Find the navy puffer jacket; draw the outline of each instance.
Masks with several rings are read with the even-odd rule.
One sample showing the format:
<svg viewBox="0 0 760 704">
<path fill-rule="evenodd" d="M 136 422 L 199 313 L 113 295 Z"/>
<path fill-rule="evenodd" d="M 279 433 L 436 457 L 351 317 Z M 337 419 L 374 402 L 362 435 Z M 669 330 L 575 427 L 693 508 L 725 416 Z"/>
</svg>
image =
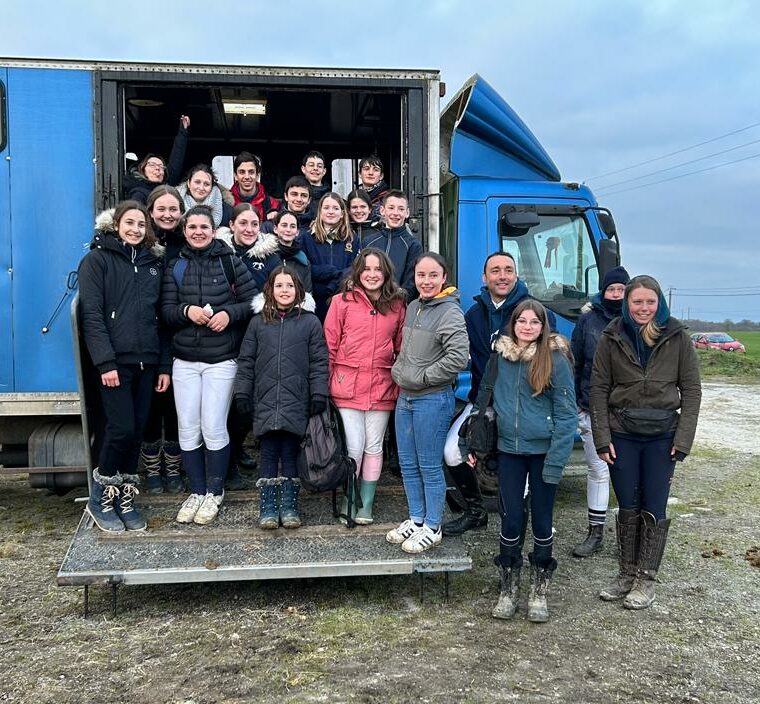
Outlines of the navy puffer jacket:
<svg viewBox="0 0 760 704">
<path fill-rule="evenodd" d="M 574 369 L 576 400 L 578 407 L 585 411 L 589 411 L 589 389 L 595 351 L 600 337 L 603 331 L 607 326 L 619 313 L 612 301 L 605 303 L 599 292 L 591 298 L 591 309 L 583 313 L 579 318 L 573 331 L 571 339 L 571 349 L 574 359 Z M 618 301 L 618 310 L 623 301 Z"/>
<path fill-rule="evenodd" d="M 193 249 L 185 245 L 176 261 L 168 266 L 163 280 L 162 297 L 162 315 L 165 322 L 173 330 L 172 350 L 174 357 L 187 361 L 213 364 L 237 358 L 245 326 L 250 316 L 250 303 L 256 291 L 255 283 L 249 271 L 240 258 L 233 254 L 224 242 L 215 239 L 204 249 Z M 186 316 L 186 310 L 189 305 L 203 306 L 210 305 L 215 313 L 225 310 L 230 318 L 230 323 L 222 332 L 215 332 L 206 326 L 196 325 Z M 228 281 L 221 261 L 223 257 L 230 257 L 235 270 L 235 294 Z M 174 269 L 182 258 L 186 260 L 187 264 L 179 286 L 175 280 Z"/>
<path fill-rule="evenodd" d="M 313 312 L 313 299 L 309 296 L 308 311 L 301 305 L 273 322 L 266 322 L 260 313 L 263 307 L 263 294 L 257 294 L 253 303 L 254 316 L 248 326 L 241 348 L 234 388 L 234 396 L 248 398 L 253 406 L 253 434 L 258 437 L 265 433 L 280 430 L 303 436 L 307 427 L 310 403 L 315 396 L 328 397 L 328 353 L 321 325 Z"/>
</svg>

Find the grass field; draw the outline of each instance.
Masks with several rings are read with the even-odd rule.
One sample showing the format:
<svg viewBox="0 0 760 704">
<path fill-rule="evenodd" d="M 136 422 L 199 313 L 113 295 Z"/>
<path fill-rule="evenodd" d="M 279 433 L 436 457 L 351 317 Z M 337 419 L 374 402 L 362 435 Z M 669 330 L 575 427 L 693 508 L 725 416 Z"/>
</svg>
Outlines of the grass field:
<svg viewBox="0 0 760 704">
<path fill-rule="evenodd" d="M 720 376 L 760 381 L 760 332 L 754 331 L 747 332 L 733 331 L 728 334 L 744 343 L 746 350 L 745 354 L 712 350 L 697 350 L 700 361 L 702 375 L 708 377 Z"/>
</svg>

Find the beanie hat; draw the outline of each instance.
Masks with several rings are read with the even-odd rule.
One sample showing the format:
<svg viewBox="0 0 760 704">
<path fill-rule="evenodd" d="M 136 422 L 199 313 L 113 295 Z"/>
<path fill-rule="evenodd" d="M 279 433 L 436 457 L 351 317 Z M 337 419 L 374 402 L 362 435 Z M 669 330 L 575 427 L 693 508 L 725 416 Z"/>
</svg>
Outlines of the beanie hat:
<svg viewBox="0 0 760 704">
<path fill-rule="evenodd" d="M 630 277 L 628 273 L 624 267 L 618 266 L 608 271 L 604 276 L 600 288 L 600 292 L 603 294 L 606 289 L 611 285 L 616 283 L 626 285 L 629 283 Z"/>
</svg>

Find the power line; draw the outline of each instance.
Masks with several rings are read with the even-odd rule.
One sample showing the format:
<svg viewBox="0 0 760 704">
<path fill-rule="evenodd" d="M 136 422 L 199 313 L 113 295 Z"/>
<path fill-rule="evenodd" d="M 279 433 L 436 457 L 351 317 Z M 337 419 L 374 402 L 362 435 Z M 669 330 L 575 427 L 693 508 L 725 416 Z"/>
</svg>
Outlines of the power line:
<svg viewBox="0 0 760 704">
<path fill-rule="evenodd" d="M 680 295 L 685 298 L 700 297 L 739 297 L 756 296 L 760 296 L 760 292 L 750 293 L 720 293 L 688 294 L 678 294 L 676 290 L 674 289 L 672 294 L 676 296 Z"/>
<path fill-rule="evenodd" d="M 602 193 L 606 190 L 621 185 L 641 180 L 662 173 L 670 171 L 695 163 L 702 161 L 755 144 L 760 143 L 760 139 L 758 139 L 704 156 L 665 168 L 656 170 L 643 175 L 599 187 L 598 192 Z"/>
<path fill-rule="evenodd" d="M 729 287 L 718 287 L 696 288 L 691 288 L 671 287 L 672 291 L 687 292 L 694 292 L 698 293 L 707 292 L 753 292 L 757 289 L 760 293 L 760 286 L 747 285 L 749 286 Z"/>
<path fill-rule="evenodd" d="M 684 148 L 671 152 L 667 154 L 643 161 L 626 167 L 587 178 L 584 182 L 589 180 L 598 179 L 620 173 L 679 154 L 719 140 L 751 129 L 760 125 L 760 121 L 747 126 L 718 136 Z"/>
<path fill-rule="evenodd" d="M 606 197 L 636 190 L 686 177 L 692 175 L 702 173 L 727 166 L 760 157 L 760 153 L 749 156 L 697 170 L 674 176 L 669 178 L 663 179 L 649 183 L 622 189 L 605 194 Z"/>
</svg>

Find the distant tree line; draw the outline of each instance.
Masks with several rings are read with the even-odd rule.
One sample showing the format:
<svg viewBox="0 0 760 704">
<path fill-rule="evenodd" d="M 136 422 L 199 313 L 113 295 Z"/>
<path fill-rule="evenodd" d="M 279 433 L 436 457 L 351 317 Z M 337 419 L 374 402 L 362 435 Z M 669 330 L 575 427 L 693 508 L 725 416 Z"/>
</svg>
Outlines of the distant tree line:
<svg viewBox="0 0 760 704">
<path fill-rule="evenodd" d="M 727 319 L 720 322 L 710 321 L 706 321 L 698 319 L 681 319 L 693 332 L 743 331 L 756 331 L 760 330 L 760 322 L 744 319 L 737 322 Z"/>
</svg>

